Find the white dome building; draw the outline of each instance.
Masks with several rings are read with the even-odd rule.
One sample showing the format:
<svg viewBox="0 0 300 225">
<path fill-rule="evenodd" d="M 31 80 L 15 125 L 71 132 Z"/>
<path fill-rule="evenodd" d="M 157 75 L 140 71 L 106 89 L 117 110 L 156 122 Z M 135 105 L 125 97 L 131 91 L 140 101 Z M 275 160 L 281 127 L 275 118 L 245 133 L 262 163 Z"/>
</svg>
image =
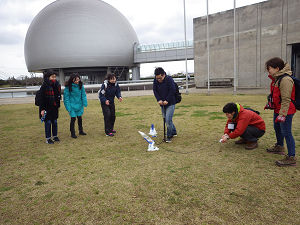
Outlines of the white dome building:
<svg viewBox="0 0 300 225">
<path fill-rule="evenodd" d="M 117 10 L 110 5 L 100 0 L 57 0 L 44 8 L 33 20 L 27 32 L 24 49 L 25 59 L 27 67 L 29 72 L 39 72 L 48 69 L 53 69 L 59 71 L 60 79 L 64 79 L 64 74 L 75 72 L 88 76 L 89 80 L 97 82 L 102 81 L 106 72 L 115 72 L 121 80 L 128 79 L 129 69 L 132 67 L 139 79 L 139 65 L 134 65 L 133 60 L 133 54 L 134 44 L 139 42 L 137 36 L 133 28 L 126 18 Z"/>
</svg>

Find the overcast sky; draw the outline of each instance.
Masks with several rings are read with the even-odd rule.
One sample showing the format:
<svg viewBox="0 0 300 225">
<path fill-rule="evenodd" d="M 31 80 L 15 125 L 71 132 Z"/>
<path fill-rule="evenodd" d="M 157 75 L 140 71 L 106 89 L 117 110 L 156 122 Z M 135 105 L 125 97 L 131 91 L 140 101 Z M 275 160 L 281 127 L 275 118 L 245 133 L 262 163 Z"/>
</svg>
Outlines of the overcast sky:
<svg viewBox="0 0 300 225">
<path fill-rule="evenodd" d="M 129 20 L 136 32 L 140 43 L 145 44 L 159 43 L 180 41 L 184 40 L 183 0 L 104 0 L 117 9 Z M 27 30 L 31 22 L 39 11 L 55 0 L 0 0 L 0 80 L 11 76 L 28 75 L 24 57 L 24 42 Z M 206 0 L 186 0 L 187 32 L 187 40 L 193 40 L 193 18 L 206 15 Z M 173 73 L 181 72 L 185 71 L 184 61 L 175 63 L 143 64 L 141 67 L 141 75 L 146 76 L 152 74 L 153 68 L 158 65 L 165 67 L 166 71 Z M 233 0 L 209 0 L 209 14 L 232 9 L 233 7 Z M 260 2 L 263 0 L 236 0 L 236 6 L 239 7 Z M 193 73 L 193 61 L 188 63 L 188 71 Z"/>
</svg>

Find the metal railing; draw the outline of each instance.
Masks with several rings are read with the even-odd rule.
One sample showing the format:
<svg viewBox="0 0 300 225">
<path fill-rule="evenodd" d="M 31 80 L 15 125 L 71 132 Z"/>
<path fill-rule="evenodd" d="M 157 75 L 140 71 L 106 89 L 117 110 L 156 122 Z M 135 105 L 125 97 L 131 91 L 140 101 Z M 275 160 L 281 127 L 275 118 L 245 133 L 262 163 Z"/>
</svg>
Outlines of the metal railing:
<svg viewBox="0 0 300 225">
<path fill-rule="evenodd" d="M 136 46 L 136 51 L 139 52 L 144 52 L 159 51 L 175 49 L 181 49 L 185 48 L 185 41 L 180 41 L 178 42 L 163 43 L 157 44 L 141 44 Z M 194 41 L 191 40 L 187 41 L 187 48 L 193 48 L 193 42 Z"/>
<path fill-rule="evenodd" d="M 32 86 L 28 87 L 8 88 L 1 88 L 0 91 L 0 98 L 8 98 L 23 97 L 27 97 L 34 96 L 36 92 L 40 89 L 40 86 Z M 144 80 L 140 80 L 122 81 L 118 81 L 119 85 L 122 90 L 122 91 L 139 90 L 147 90 L 153 83 L 153 79 L 146 79 Z M 102 84 L 101 82 L 100 84 L 96 84 L 84 85 L 86 91 L 90 93 L 97 93 L 100 88 Z M 175 82 L 184 85 L 183 83 L 185 83 L 185 78 L 173 78 Z M 194 81 L 193 76 L 188 83 L 193 85 Z M 64 90 L 65 86 L 62 86 L 62 90 Z"/>
</svg>

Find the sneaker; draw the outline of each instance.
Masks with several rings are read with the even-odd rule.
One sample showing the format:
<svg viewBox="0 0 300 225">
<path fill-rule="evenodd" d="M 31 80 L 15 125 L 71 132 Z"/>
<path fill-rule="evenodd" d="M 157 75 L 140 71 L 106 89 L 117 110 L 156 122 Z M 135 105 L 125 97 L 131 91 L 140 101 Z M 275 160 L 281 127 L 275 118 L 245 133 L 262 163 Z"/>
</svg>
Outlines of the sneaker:
<svg viewBox="0 0 300 225">
<path fill-rule="evenodd" d="M 113 133 L 109 133 L 107 134 L 106 135 L 106 136 L 110 136 L 113 137 L 115 135 Z"/>
<path fill-rule="evenodd" d="M 276 144 L 272 147 L 265 150 L 269 153 L 284 155 L 285 154 L 284 152 L 285 148 L 282 146 Z"/>
<path fill-rule="evenodd" d="M 71 137 L 75 139 L 78 137 L 74 134 L 71 134 Z"/>
<path fill-rule="evenodd" d="M 281 167 L 286 166 L 296 166 L 296 158 L 295 156 L 291 156 L 285 155 L 283 159 L 281 160 L 276 161 L 275 163 L 276 165 Z"/>
<path fill-rule="evenodd" d="M 111 133 L 116 133 L 116 130 L 112 130 Z"/>
<path fill-rule="evenodd" d="M 53 138 L 53 141 L 57 142 L 61 141 L 60 140 L 57 136 Z"/>
<path fill-rule="evenodd" d="M 245 148 L 247 150 L 252 150 L 258 147 L 258 142 L 256 141 L 254 142 L 247 142 Z"/>
<path fill-rule="evenodd" d="M 50 138 L 46 140 L 46 143 L 49 144 L 54 144 L 53 140 Z"/>
<path fill-rule="evenodd" d="M 87 135 L 84 131 L 80 131 L 79 134 L 80 135 Z"/>
<path fill-rule="evenodd" d="M 237 141 L 235 141 L 235 144 L 246 144 L 247 142 L 245 139 L 241 138 Z"/>
<path fill-rule="evenodd" d="M 176 132 L 174 135 L 173 133 L 173 137 L 177 137 L 178 136 Z"/>
<path fill-rule="evenodd" d="M 164 142 L 168 143 L 172 142 L 172 137 L 167 137 L 166 141 Z"/>
</svg>

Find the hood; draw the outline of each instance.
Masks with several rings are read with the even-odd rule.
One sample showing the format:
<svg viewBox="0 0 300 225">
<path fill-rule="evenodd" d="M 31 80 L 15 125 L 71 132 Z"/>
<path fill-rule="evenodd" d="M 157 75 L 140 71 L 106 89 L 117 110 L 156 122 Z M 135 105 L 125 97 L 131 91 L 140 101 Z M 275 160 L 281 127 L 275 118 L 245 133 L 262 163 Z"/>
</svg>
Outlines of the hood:
<svg viewBox="0 0 300 225">
<path fill-rule="evenodd" d="M 284 68 L 281 70 L 277 72 L 272 76 L 276 79 L 280 76 L 284 74 L 287 74 L 291 76 L 292 74 L 291 68 L 290 67 L 288 63 L 286 63 Z"/>
</svg>

